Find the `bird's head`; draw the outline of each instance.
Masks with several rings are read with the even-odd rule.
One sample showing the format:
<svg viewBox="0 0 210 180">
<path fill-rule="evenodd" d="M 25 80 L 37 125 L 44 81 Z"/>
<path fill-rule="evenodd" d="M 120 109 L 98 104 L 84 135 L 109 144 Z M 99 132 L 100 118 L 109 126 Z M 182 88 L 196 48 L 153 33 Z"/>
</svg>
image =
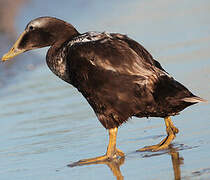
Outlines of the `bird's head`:
<svg viewBox="0 0 210 180">
<path fill-rule="evenodd" d="M 66 22 L 56 18 L 50 17 L 40 17 L 35 19 L 28 23 L 25 29 L 18 39 L 14 44 L 12 48 L 2 57 L 2 61 L 5 61 L 14 57 L 26 51 L 39 48 L 50 46 L 57 43 L 62 43 L 71 38 L 79 34 L 75 28 L 70 24 Z"/>
</svg>

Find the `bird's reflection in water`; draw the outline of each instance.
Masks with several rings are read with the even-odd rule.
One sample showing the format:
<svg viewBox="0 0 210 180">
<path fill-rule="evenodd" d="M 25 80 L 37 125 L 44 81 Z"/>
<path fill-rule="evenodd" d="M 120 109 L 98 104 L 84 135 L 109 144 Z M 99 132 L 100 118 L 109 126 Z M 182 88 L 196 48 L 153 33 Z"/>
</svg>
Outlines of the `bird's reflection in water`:
<svg viewBox="0 0 210 180">
<path fill-rule="evenodd" d="M 162 155 L 168 153 L 171 157 L 173 169 L 174 175 L 174 179 L 176 180 L 180 180 L 181 178 L 181 174 L 180 165 L 183 164 L 183 157 L 180 157 L 177 149 L 170 146 L 170 147 L 168 150 L 156 153 L 157 152 L 149 152 L 149 154 L 145 154 L 142 156 L 143 158 L 148 157 L 146 158 L 150 157 Z M 125 157 L 121 157 L 120 159 L 115 159 L 112 161 L 108 161 L 98 162 L 90 163 L 82 165 L 82 166 L 87 165 L 100 164 L 104 164 L 108 166 L 113 174 L 116 178 L 118 180 L 123 180 L 124 178 L 124 177 L 121 172 L 120 167 L 120 166 L 124 164 L 125 160 Z M 77 163 L 67 165 L 70 167 L 74 167 L 77 166 Z"/>
<path fill-rule="evenodd" d="M 171 157 L 173 169 L 174 175 L 174 180 L 180 180 L 181 178 L 181 172 L 180 165 L 183 164 L 184 160 L 184 158 L 179 156 L 179 154 L 178 150 L 186 149 L 187 148 L 191 148 L 186 146 L 180 145 L 179 146 L 179 147 L 174 148 L 172 144 L 171 146 L 170 144 L 169 149 L 163 151 L 157 152 L 148 152 L 148 153 L 143 155 L 142 157 L 145 158 L 156 156 L 158 156 L 168 153 Z"/>
<path fill-rule="evenodd" d="M 172 165 L 173 165 L 174 177 L 175 180 L 180 180 L 181 178 L 181 174 L 180 165 L 183 164 L 183 159 L 184 161 L 183 157 L 181 157 L 180 158 L 179 153 L 180 152 L 176 151 L 176 149 L 171 147 L 169 150 L 170 150 L 169 153 L 171 155 Z"/>
<path fill-rule="evenodd" d="M 113 161 L 106 161 L 96 162 L 85 164 L 84 164 L 81 166 L 88 165 L 103 164 L 107 165 L 109 167 L 113 174 L 116 178 L 118 180 L 123 180 L 124 178 L 122 174 L 121 173 L 120 166 L 124 164 L 125 160 L 125 157 L 120 157 L 122 158 L 111 160 Z M 74 167 L 77 166 L 77 163 L 75 163 L 67 165 L 70 167 Z"/>
<path fill-rule="evenodd" d="M 109 161 L 102 163 L 105 164 L 109 167 L 113 174 L 116 178 L 118 180 L 123 180 L 124 178 L 121 173 L 120 166 L 124 164 L 125 160 L 125 157 L 121 157 L 120 159 L 115 159 L 114 161 L 110 161 L 109 163 Z"/>
</svg>

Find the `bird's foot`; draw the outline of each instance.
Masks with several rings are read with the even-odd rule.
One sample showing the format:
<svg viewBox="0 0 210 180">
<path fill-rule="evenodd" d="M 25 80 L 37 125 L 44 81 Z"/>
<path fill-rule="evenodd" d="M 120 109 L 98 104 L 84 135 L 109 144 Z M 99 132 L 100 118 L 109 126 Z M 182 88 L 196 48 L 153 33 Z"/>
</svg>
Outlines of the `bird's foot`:
<svg viewBox="0 0 210 180">
<path fill-rule="evenodd" d="M 105 155 L 93 158 L 78 160 L 80 161 L 67 165 L 70 167 L 79 166 L 91 164 L 96 164 L 101 162 L 110 161 L 111 161 L 120 157 L 124 157 L 125 156 L 123 152 L 121 150 L 117 149 L 116 148 L 116 152 L 114 154 L 110 155 L 105 154 Z"/>
<path fill-rule="evenodd" d="M 147 146 L 136 151 L 156 151 L 163 150 L 169 148 L 169 146 L 172 141 L 176 136 L 176 135 L 179 131 L 178 128 L 175 127 L 170 118 L 171 117 L 167 117 L 163 120 L 165 120 L 166 129 L 167 135 L 168 133 L 167 137 L 164 138 L 159 144 L 150 146 Z"/>
<path fill-rule="evenodd" d="M 169 146 L 171 142 L 175 137 L 175 134 L 173 133 L 171 134 L 170 134 L 165 138 L 158 144 L 150 146 L 147 146 L 143 148 L 137 150 L 138 152 L 147 151 L 156 151 L 163 150 L 169 148 Z"/>
<path fill-rule="evenodd" d="M 159 148 L 160 147 L 158 143 L 157 145 L 146 146 L 135 151 L 139 152 L 148 151 L 153 151 Z"/>
</svg>

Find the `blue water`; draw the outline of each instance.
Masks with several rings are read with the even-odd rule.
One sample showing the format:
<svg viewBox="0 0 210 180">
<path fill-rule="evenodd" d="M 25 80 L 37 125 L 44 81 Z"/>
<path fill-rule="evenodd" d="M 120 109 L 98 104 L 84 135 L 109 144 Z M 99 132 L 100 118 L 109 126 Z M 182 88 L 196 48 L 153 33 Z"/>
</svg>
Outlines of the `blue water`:
<svg viewBox="0 0 210 180">
<path fill-rule="evenodd" d="M 66 166 L 80 159 L 98 156 L 105 153 L 108 142 L 108 134 L 99 122 L 85 99 L 75 89 L 52 74 L 45 63 L 46 48 L 25 55 L 21 55 L 11 61 L 18 61 L 18 67 L 28 67 L 27 62 L 40 62 L 31 68 L 16 68 L 12 66 L 5 70 L 14 72 L 9 77 L 4 73 L 2 80 L 6 83 L 1 86 L 0 97 L 0 113 L 1 123 L 0 140 L 1 144 L 0 153 L 1 164 L 0 169 L 0 179 L 5 180 L 13 179 L 20 180 L 36 179 L 43 180 L 50 179 L 54 180 L 61 179 L 117 179 L 107 164 L 100 164 L 70 168 Z M 99 31 L 119 32 L 128 35 L 143 44 L 163 66 L 166 70 L 195 93 L 210 101 L 210 20 L 209 1 L 167 1 L 163 0 L 135 1 L 100 1 L 92 0 L 88 1 L 80 0 L 72 2 L 66 0 L 60 1 L 49 1 L 33 0 L 26 3 L 16 18 L 17 35 L 21 33 L 28 21 L 36 17 L 45 15 L 58 17 L 71 23 L 81 32 L 94 30 Z M 124 162 L 120 167 L 121 173 L 118 179 L 122 177 L 133 180 L 138 179 L 152 180 L 157 179 L 163 180 L 174 179 L 174 172 L 171 154 L 168 150 L 154 153 L 148 152 L 134 152 L 145 145 L 157 144 L 165 135 L 165 129 L 163 120 L 159 118 L 141 119 L 134 118 L 119 128 L 117 144 L 119 148 L 125 152 L 126 156 Z M 173 143 L 175 153 L 179 155 L 180 161 L 179 165 L 181 179 L 210 179 L 210 111 L 209 104 L 198 104 L 186 109 L 178 116 L 173 117 L 173 121 L 180 131 Z"/>
</svg>

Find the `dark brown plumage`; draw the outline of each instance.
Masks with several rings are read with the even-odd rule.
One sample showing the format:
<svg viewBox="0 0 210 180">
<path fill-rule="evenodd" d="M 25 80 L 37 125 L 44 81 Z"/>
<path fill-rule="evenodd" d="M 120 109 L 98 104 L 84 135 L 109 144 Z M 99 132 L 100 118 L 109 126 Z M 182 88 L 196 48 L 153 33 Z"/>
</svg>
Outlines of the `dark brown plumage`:
<svg viewBox="0 0 210 180">
<path fill-rule="evenodd" d="M 96 34 L 103 36 L 95 40 L 91 40 L 92 37 L 87 32 L 86 37 L 90 36 L 90 41 L 84 42 L 77 42 L 71 45 L 67 41 L 60 50 L 61 52 L 56 58 L 53 53 L 48 53 L 47 62 L 52 71 L 64 80 L 70 83 L 80 91 L 94 110 L 98 118 L 104 127 L 108 129 L 119 126 L 129 118 L 133 116 L 142 117 L 165 117 L 177 114 L 180 111 L 195 103 L 183 101 L 185 97 L 191 98 L 196 97 L 182 85 L 176 81 L 167 73 L 163 69 L 159 63 L 153 59 L 151 55 L 140 45 L 136 42 L 124 35 L 118 34 L 111 34 L 107 35 L 106 33 Z M 65 77 L 60 74 L 60 70 L 52 69 L 52 67 L 59 56 L 63 60 L 62 64 L 66 67 Z M 53 47 L 49 52 L 54 51 Z M 79 39 L 77 36 L 73 40 Z"/>
<path fill-rule="evenodd" d="M 95 112 L 99 120 L 106 129 L 114 129 L 116 128 L 133 116 L 140 117 L 161 117 L 165 118 L 166 126 L 172 129 L 171 133 L 175 136 L 178 131 L 173 125 L 171 121 L 167 118 L 178 113 L 187 107 L 191 105 L 204 100 L 194 95 L 185 87 L 168 74 L 146 49 L 138 43 L 125 35 L 114 33 L 109 33 L 89 32 L 81 34 L 71 25 L 59 19 L 48 17 L 41 17 L 30 22 L 23 33 L 9 53 L 3 57 L 4 61 L 22 52 L 33 49 L 47 46 L 51 46 L 47 54 L 47 63 L 49 67 L 58 77 L 71 84 L 79 90 L 89 103 Z M 112 154 L 112 158 L 119 152 L 114 147 L 115 151 Z M 167 135 L 171 137 L 169 130 Z M 107 155 L 112 150 L 108 150 Z M 116 134 L 115 130 L 113 138 Z"/>
</svg>

